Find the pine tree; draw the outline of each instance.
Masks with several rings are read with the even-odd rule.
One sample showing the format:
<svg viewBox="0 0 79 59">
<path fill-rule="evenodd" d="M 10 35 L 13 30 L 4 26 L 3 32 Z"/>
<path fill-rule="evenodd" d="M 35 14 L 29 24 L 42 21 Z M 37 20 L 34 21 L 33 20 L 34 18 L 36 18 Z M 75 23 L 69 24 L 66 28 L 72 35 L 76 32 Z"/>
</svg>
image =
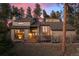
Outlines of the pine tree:
<svg viewBox="0 0 79 59">
<path fill-rule="evenodd" d="M 62 12 L 58 11 L 56 13 L 56 18 L 60 20 L 60 22 L 62 22 L 61 17 L 61 13 Z"/>
<path fill-rule="evenodd" d="M 19 15 L 22 19 L 24 16 L 24 9 L 21 7 L 19 10 Z"/>
<path fill-rule="evenodd" d="M 79 4 L 75 3 L 77 4 L 73 3 L 72 4 L 68 4 L 68 12 L 67 10 L 68 14 L 67 17 L 68 15 L 67 23 L 68 23 L 74 27 L 77 35 L 77 39 L 79 40 L 79 20 L 78 22 L 79 18 Z"/>
<path fill-rule="evenodd" d="M 35 16 L 34 15 L 35 18 L 40 17 L 41 13 L 41 11 L 40 4 L 36 3 L 35 6 L 34 12 Z"/>
<path fill-rule="evenodd" d="M 45 12 L 47 11 L 43 10 L 43 14 L 44 18 L 49 18 L 49 15 Z"/>
<path fill-rule="evenodd" d="M 50 15 L 51 18 L 56 18 L 56 14 L 52 9 L 52 11 Z"/>
<path fill-rule="evenodd" d="M 32 18 L 31 12 L 31 8 L 29 7 L 28 6 L 27 11 L 26 18 L 30 18 L 28 17 Z"/>
<path fill-rule="evenodd" d="M 9 17 L 11 14 L 11 7 L 9 3 L 1 3 L 0 6 L 2 10 L 1 15 L 0 19 L 1 17 L 1 19 L 5 19 L 9 18 Z"/>
<path fill-rule="evenodd" d="M 17 7 L 13 6 L 12 7 L 12 15 L 16 17 L 18 19 L 20 14 L 19 13 L 19 9 Z"/>
<path fill-rule="evenodd" d="M 13 47 L 13 45 L 11 39 L 8 34 L 9 33 L 10 35 L 10 33 L 6 25 L 5 20 L 8 19 L 9 15 L 10 17 L 10 5 L 6 3 L 4 3 L 0 5 L 2 10 L 1 14 L 0 15 L 1 15 L 0 20 L 1 20 L 2 18 L 3 22 L 0 21 L 0 55 L 3 55 L 4 53 L 8 54 L 7 50 L 8 52 L 9 50 L 9 49 Z"/>
</svg>

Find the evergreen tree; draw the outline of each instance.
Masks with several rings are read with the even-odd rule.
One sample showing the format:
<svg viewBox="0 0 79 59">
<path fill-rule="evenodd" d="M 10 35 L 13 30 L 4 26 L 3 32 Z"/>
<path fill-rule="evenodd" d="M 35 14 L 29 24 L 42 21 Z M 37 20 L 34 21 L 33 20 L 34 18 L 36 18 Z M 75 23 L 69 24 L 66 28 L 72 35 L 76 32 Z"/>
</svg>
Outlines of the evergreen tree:
<svg viewBox="0 0 79 59">
<path fill-rule="evenodd" d="M 24 9 L 21 7 L 19 11 L 19 12 L 20 15 L 19 15 L 22 19 L 24 16 Z"/>
<path fill-rule="evenodd" d="M 31 8 L 29 6 L 27 9 L 27 13 L 26 18 L 30 18 L 28 17 L 32 18 L 31 12 Z"/>
<path fill-rule="evenodd" d="M 10 32 L 7 27 L 5 23 L 4 22 L 0 22 L 0 55 L 4 55 L 6 53 L 8 55 L 12 55 L 8 53 L 11 53 L 9 51 L 13 46 L 13 44 L 11 40 L 10 33 Z"/>
<path fill-rule="evenodd" d="M 1 15 L 0 19 L 1 18 L 2 19 L 6 19 L 10 17 L 11 13 L 11 7 L 9 3 L 1 3 L 0 6 L 2 10 Z"/>
<path fill-rule="evenodd" d="M 53 9 L 50 15 L 51 18 L 58 19 L 61 21 L 62 21 L 61 18 L 61 12 L 58 11 L 54 12 Z"/>
<path fill-rule="evenodd" d="M 77 36 L 78 41 L 79 39 L 79 4 L 75 3 L 77 4 L 73 3 L 72 4 L 68 4 L 68 9 L 67 14 L 68 12 L 68 18 L 67 23 L 72 24 L 70 25 L 74 26 Z"/>
<path fill-rule="evenodd" d="M 56 14 L 52 9 L 52 11 L 50 15 L 51 18 L 56 18 Z"/>
<path fill-rule="evenodd" d="M 33 24 L 40 22 L 38 21 L 41 15 L 41 9 L 40 4 L 36 3 L 35 5 L 35 9 L 33 11 L 34 14 L 33 15 L 34 19 L 33 17 Z"/>
<path fill-rule="evenodd" d="M 0 55 L 4 55 L 5 52 L 8 56 L 9 49 L 13 47 L 13 45 L 10 37 L 8 36 L 10 36 L 10 32 L 7 27 L 5 21 L 10 15 L 11 11 L 10 10 L 10 5 L 6 3 L 2 3 L 0 6 L 1 6 L 2 11 L 0 15 L 1 15 L 0 20 L 2 19 L 4 21 L 0 21 Z"/>
<path fill-rule="evenodd" d="M 13 6 L 12 7 L 12 15 L 16 17 L 17 18 L 19 18 L 20 13 L 19 15 L 19 9 L 17 7 Z"/>
<path fill-rule="evenodd" d="M 41 13 L 41 11 L 40 4 L 36 3 L 35 6 L 34 13 L 36 18 L 39 17 L 40 17 Z"/>
<path fill-rule="evenodd" d="M 43 14 L 44 18 L 49 18 L 49 15 L 45 12 L 47 11 L 43 10 Z"/>
<path fill-rule="evenodd" d="M 56 18 L 60 18 L 61 15 L 59 11 L 57 11 L 56 14 Z"/>
<path fill-rule="evenodd" d="M 56 18 L 60 20 L 62 23 L 61 16 L 61 12 L 57 11 L 56 14 Z"/>
<path fill-rule="evenodd" d="M 74 12 L 74 10 L 72 6 L 69 5 L 71 4 L 68 4 L 68 12 L 67 10 L 68 16 L 67 23 L 72 24 L 70 25 L 74 26 L 74 22 L 75 16 L 73 15 L 76 15 L 72 12 Z"/>
</svg>

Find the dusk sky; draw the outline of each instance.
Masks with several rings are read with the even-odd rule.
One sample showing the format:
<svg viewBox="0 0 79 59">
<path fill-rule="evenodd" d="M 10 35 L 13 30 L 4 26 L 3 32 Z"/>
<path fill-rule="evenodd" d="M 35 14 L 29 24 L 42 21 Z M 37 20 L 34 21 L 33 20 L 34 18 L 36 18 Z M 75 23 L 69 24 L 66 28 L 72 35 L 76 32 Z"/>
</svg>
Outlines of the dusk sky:
<svg viewBox="0 0 79 59">
<path fill-rule="evenodd" d="M 50 16 L 50 13 L 52 10 L 57 11 L 63 11 L 63 4 L 59 4 L 55 3 L 57 4 L 53 3 L 40 3 L 42 9 L 45 9 L 48 15 L 49 14 Z M 35 7 L 35 3 L 11 3 L 12 7 L 13 5 L 19 7 L 17 8 L 23 7 L 24 10 L 26 10 L 28 6 L 32 8 L 32 12 Z"/>
</svg>

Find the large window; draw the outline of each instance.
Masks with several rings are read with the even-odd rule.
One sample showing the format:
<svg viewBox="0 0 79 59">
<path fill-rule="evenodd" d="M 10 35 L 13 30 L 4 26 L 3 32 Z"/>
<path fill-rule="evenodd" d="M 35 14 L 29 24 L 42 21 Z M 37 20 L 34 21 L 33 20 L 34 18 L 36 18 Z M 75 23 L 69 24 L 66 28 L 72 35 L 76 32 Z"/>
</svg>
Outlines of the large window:
<svg viewBox="0 0 79 59">
<path fill-rule="evenodd" d="M 37 29 L 33 29 L 32 31 L 33 35 L 37 36 L 38 34 L 38 30 Z"/>
<path fill-rule="evenodd" d="M 29 35 L 29 41 L 32 42 L 37 42 L 38 40 L 38 29 L 36 28 L 31 28 Z"/>
<path fill-rule="evenodd" d="M 52 35 L 52 31 L 50 27 L 51 26 L 42 26 L 42 33 L 45 35 Z"/>
<path fill-rule="evenodd" d="M 15 39 L 22 40 L 24 39 L 24 29 L 15 29 L 14 34 L 15 32 Z"/>
<path fill-rule="evenodd" d="M 49 27 L 47 26 L 42 26 L 42 30 L 45 34 L 47 32 Z"/>
</svg>

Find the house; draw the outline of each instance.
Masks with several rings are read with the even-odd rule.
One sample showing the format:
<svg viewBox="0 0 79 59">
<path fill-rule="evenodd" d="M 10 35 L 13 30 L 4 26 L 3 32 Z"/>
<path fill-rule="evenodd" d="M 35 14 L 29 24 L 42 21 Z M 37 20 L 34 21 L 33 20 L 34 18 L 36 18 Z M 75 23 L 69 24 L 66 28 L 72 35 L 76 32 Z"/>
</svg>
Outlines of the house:
<svg viewBox="0 0 79 59">
<path fill-rule="evenodd" d="M 13 21 L 11 29 L 11 37 L 13 41 L 20 41 L 33 42 L 38 42 L 45 41 L 50 42 L 52 40 L 56 39 L 61 41 L 63 36 L 63 22 L 58 21 L 58 20 L 51 22 L 37 22 L 33 24 L 31 23 L 33 19 L 32 18 L 26 19 L 28 18 L 23 18 L 25 19 L 21 19 Z M 67 33 L 67 37 L 72 38 L 76 35 L 76 34 L 73 27 L 71 25 L 67 24 L 67 28 L 66 31 L 67 29 L 66 35 Z"/>
<path fill-rule="evenodd" d="M 25 20 L 27 19 L 22 19 L 18 20 L 14 20 L 12 23 L 11 30 L 11 37 L 13 41 L 22 41 L 26 39 L 27 40 L 28 39 L 28 35 L 30 30 L 29 31 L 30 27 L 30 20 L 29 19 Z"/>
</svg>

